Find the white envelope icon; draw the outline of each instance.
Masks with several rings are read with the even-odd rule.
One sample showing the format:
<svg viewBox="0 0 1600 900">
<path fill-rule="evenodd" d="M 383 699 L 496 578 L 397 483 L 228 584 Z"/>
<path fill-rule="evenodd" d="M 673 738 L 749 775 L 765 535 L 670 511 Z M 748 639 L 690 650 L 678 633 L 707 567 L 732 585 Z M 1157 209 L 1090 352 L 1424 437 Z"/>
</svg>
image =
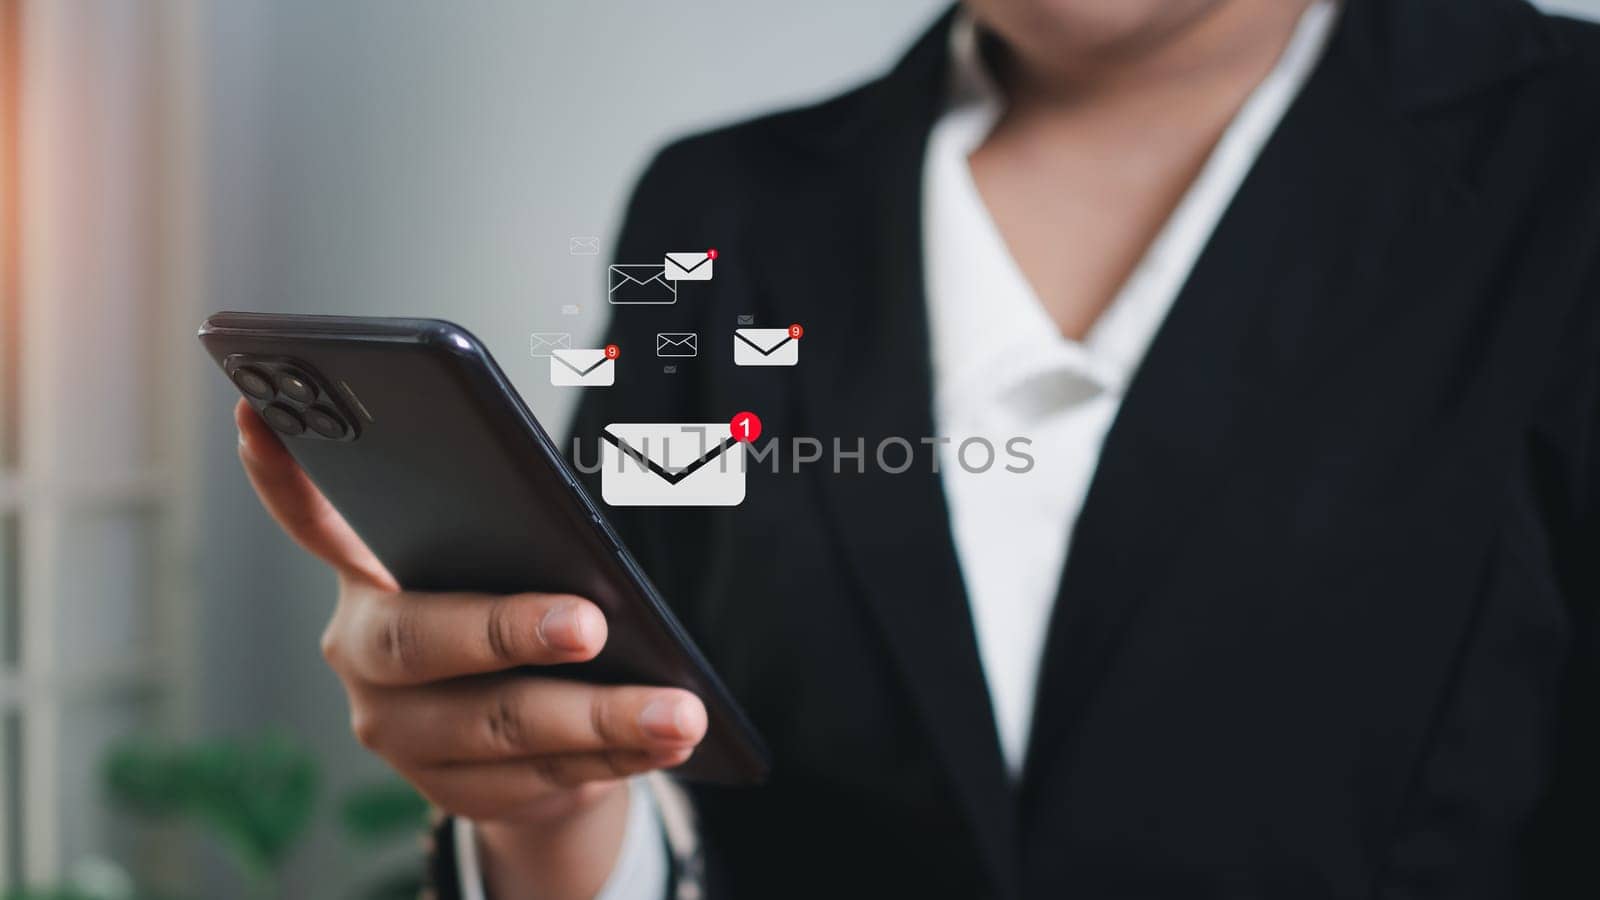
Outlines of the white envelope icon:
<svg viewBox="0 0 1600 900">
<path fill-rule="evenodd" d="M 615 373 L 615 360 L 606 358 L 604 347 L 592 349 L 554 349 L 550 355 L 550 381 L 553 386 L 608 387 L 614 385 Z"/>
<path fill-rule="evenodd" d="M 667 279 L 677 281 L 683 280 L 696 281 L 712 280 L 714 260 L 706 251 L 695 251 L 693 252 L 669 252 L 665 254 L 664 273 Z"/>
<path fill-rule="evenodd" d="M 697 333 L 692 332 L 682 333 L 671 332 L 656 334 L 657 357 L 697 357 Z"/>
<path fill-rule="evenodd" d="M 799 360 L 798 351 L 799 341 L 791 337 L 788 328 L 737 328 L 734 333 L 734 364 L 741 366 L 795 366 Z"/>
<path fill-rule="evenodd" d="M 671 304 L 676 302 L 676 285 L 667 278 L 662 265 L 615 264 L 608 267 L 608 302 L 619 305 L 634 304 Z"/>
<path fill-rule="evenodd" d="M 552 352 L 557 349 L 571 349 L 572 343 L 571 333 L 536 333 L 531 334 L 530 343 L 530 352 L 533 357 L 539 358 L 551 356 Z"/>
<path fill-rule="evenodd" d="M 737 506 L 745 497 L 744 444 L 733 437 L 728 422 L 695 424 L 608 424 L 601 435 L 601 490 L 603 501 L 612 506 Z"/>
</svg>

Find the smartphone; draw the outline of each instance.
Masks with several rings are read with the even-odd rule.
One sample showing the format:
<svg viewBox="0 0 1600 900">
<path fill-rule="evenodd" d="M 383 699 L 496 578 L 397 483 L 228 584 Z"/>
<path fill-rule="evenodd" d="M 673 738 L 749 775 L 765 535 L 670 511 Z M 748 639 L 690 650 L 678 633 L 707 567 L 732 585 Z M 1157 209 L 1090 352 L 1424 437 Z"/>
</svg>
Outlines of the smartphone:
<svg viewBox="0 0 1600 900">
<path fill-rule="evenodd" d="M 198 338 L 240 392 L 277 433 L 304 470 L 407 591 L 568 592 L 593 600 L 608 618 L 608 643 L 593 661 L 528 671 L 598 683 L 681 687 L 699 695 L 708 712 L 708 732 L 695 754 L 675 772 L 695 780 L 735 785 L 760 783 L 767 774 L 770 758 L 758 734 L 483 345 L 466 330 L 447 321 L 428 319 L 311 316 L 224 312 L 207 318 Z"/>
</svg>

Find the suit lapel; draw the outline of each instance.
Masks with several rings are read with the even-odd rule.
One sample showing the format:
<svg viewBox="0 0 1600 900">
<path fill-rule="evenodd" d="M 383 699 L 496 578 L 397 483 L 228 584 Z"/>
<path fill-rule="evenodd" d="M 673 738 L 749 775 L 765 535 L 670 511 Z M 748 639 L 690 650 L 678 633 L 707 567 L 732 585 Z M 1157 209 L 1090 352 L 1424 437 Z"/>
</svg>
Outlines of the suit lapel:
<svg viewBox="0 0 1600 900">
<path fill-rule="evenodd" d="M 1225 496 L 1238 450 L 1292 404 L 1295 386 L 1316 373 L 1316 364 L 1392 312 L 1381 305 L 1399 283 L 1425 290 L 1432 266 L 1471 249 L 1472 200 L 1386 102 L 1392 44 L 1387 2 L 1347 0 L 1344 16 L 1321 64 L 1240 189 L 1131 383 L 1081 512 L 1050 628 L 1021 792 L 1008 783 L 931 445 L 918 441 L 933 434 L 932 387 L 921 251 L 921 180 L 924 145 L 943 94 L 948 13 L 886 78 L 866 90 L 856 124 L 828 137 L 832 176 L 790 187 L 784 215 L 812 238 L 774 249 L 768 271 L 806 273 L 827 258 L 829 277 L 767 285 L 779 308 L 806 310 L 807 339 L 818 346 L 799 368 L 801 433 L 865 443 L 867 465 L 818 475 L 816 491 L 838 537 L 838 550 L 874 617 L 1001 896 L 1019 894 L 1018 833 L 1037 811 L 1018 804 L 1059 800 L 1049 787 L 1069 767 L 1072 743 L 1125 635 L 1161 589 L 1171 562 L 1202 535 L 1207 510 Z M 889 465 L 906 458 L 892 437 L 907 440 L 912 464 L 900 475 L 882 471 L 871 457 L 882 446 Z"/>
<path fill-rule="evenodd" d="M 852 464 L 819 476 L 817 486 L 847 567 L 880 627 L 889 652 L 928 735 L 931 750 L 942 763 L 1000 896 L 1015 896 L 1013 805 L 938 475 L 933 468 L 934 448 L 920 439 L 932 436 L 931 379 L 921 257 L 921 177 L 924 142 L 942 100 L 948 15 L 865 100 L 873 123 L 842 146 L 836 198 L 810 196 L 819 207 L 814 243 L 790 249 L 775 271 L 804 271 L 820 247 L 835 273 L 822 291 L 834 297 L 824 304 L 797 297 L 785 303 L 808 310 L 805 342 L 820 348 L 799 367 L 805 431 L 828 443 L 837 435 L 849 450 L 863 437 L 868 460 L 864 474 Z M 881 445 L 887 466 L 899 467 L 910 453 L 912 464 L 900 475 L 881 470 L 873 457 Z M 842 216 L 840 210 L 862 210 L 862 198 L 869 198 L 865 216 Z"/>
<path fill-rule="evenodd" d="M 1482 226 L 1468 190 L 1455 180 L 1420 130 L 1405 120 L 1374 85 L 1372 17 L 1382 5 L 1352 0 L 1320 63 L 1237 193 L 1149 349 L 1107 437 L 1072 540 L 1047 638 L 1023 783 L 1023 823 L 1064 811 L 1060 787 L 1070 771 L 1073 749 L 1098 693 L 1115 673 L 1119 646 L 1142 616 L 1154 616 L 1163 602 L 1181 602 L 1183 587 L 1168 578 L 1185 552 L 1238 552 L 1206 543 L 1208 514 L 1249 478 L 1250 446 L 1305 412 L 1295 398 L 1333 353 L 1355 352 L 1372 331 L 1419 312 L 1385 306 L 1398 296 L 1426 303 L 1454 254 L 1471 253 Z"/>
</svg>

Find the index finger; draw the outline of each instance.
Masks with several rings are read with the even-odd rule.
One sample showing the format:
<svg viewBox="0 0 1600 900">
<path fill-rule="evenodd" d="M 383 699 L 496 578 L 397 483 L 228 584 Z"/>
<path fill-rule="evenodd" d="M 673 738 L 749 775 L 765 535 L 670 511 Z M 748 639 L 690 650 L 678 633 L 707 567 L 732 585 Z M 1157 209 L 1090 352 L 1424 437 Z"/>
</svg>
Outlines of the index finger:
<svg viewBox="0 0 1600 900">
<path fill-rule="evenodd" d="M 239 456 L 246 472 L 263 505 L 288 535 L 305 549 L 343 574 L 385 590 L 398 590 L 397 582 L 336 509 L 310 480 L 277 436 L 245 400 L 240 399 L 234 411 L 240 437 Z"/>
</svg>

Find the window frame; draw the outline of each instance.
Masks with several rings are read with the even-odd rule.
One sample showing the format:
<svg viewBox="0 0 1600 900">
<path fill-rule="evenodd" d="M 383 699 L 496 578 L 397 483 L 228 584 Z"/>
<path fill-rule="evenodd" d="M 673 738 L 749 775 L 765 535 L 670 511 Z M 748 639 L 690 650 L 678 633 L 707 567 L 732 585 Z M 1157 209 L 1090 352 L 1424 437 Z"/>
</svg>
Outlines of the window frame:
<svg viewBox="0 0 1600 900">
<path fill-rule="evenodd" d="M 193 720 L 193 564 L 198 506 L 193 474 L 197 443 L 192 357 L 203 280 L 200 217 L 203 182 L 198 0 L 124 8 L 49 0 L 0 0 L 0 404 L 0 520 L 14 523 L 16 559 L 0 559 L 0 573 L 15 572 L 13 605 L 18 657 L 0 660 L 0 723 L 19 723 L 21 752 L 0 767 L 0 888 L 57 884 L 75 860 L 64 858 L 63 723 L 69 715 L 110 716 L 131 703 L 150 711 L 150 726 L 168 736 L 186 735 Z M 163 399 L 148 460 L 105 471 L 76 468 L 58 451 L 73 418 L 95 410 L 65 409 L 53 377 L 72 350 L 72 310 L 135 302 L 152 323 L 154 378 Z M 148 640 L 115 658 L 85 661 L 66 648 L 58 623 L 60 575 L 81 562 L 63 539 L 71 520 L 124 515 L 133 510 L 148 519 L 138 527 L 153 549 L 147 584 L 129 586 L 124 603 L 146 593 L 150 598 Z M 92 112 L 72 106 L 87 90 L 94 101 L 132 100 L 137 109 L 117 118 L 104 137 L 130 149 L 104 177 L 128 204 L 95 223 L 97 236 L 152 254 L 147 277 L 130 283 L 107 279 L 97 296 L 67 298 L 63 279 L 78 249 L 50 237 L 70 203 L 56 153 L 76 120 Z M 112 92 L 82 75 L 74 63 L 110 46 L 125 54 L 135 81 Z M 177 872 L 177 848 L 162 844 L 139 867 Z"/>
</svg>

